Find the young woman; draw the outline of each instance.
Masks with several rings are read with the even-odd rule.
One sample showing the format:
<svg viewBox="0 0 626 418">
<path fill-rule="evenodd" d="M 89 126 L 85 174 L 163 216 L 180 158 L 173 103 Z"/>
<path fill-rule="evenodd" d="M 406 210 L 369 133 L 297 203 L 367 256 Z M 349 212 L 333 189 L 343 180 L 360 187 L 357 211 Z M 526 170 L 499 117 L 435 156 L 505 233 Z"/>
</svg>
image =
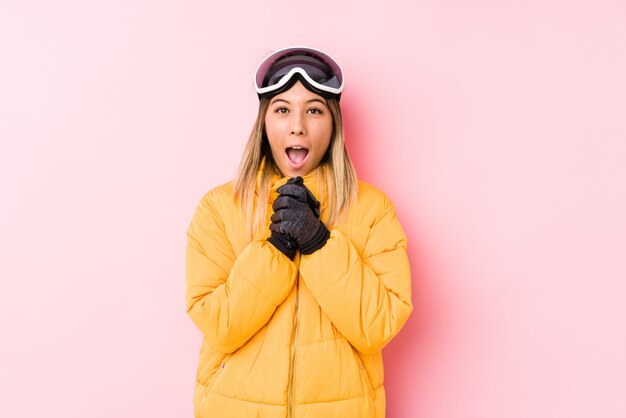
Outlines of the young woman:
<svg viewBox="0 0 626 418">
<path fill-rule="evenodd" d="M 195 417 L 357 418 L 362 417 L 385 417 L 385 401 L 381 349 L 398 333 L 412 311 L 410 270 L 406 252 L 406 239 L 389 199 L 379 190 L 357 179 L 344 145 L 339 99 L 343 88 L 343 74 L 338 64 L 326 54 L 312 48 L 294 47 L 278 51 L 266 58 L 256 70 L 255 87 L 260 99 L 259 111 L 235 180 L 210 191 L 201 200 L 188 230 L 186 305 L 188 313 L 204 335 L 197 373 L 194 399 Z"/>
</svg>

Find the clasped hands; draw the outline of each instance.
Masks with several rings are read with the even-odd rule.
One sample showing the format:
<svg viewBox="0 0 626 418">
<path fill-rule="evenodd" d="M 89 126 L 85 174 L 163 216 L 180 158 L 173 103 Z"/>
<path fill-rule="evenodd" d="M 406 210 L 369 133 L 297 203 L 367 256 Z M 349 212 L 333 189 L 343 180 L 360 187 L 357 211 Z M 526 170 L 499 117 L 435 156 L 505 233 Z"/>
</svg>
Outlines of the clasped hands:
<svg viewBox="0 0 626 418">
<path fill-rule="evenodd" d="M 286 184 L 278 188 L 279 197 L 274 201 L 270 227 L 271 235 L 268 241 L 292 260 L 298 248 L 303 255 L 311 254 L 324 246 L 330 236 L 330 232 L 319 218 L 320 214 L 320 203 L 304 184 L 302 177 L 288 179 Z"/>
</svg>

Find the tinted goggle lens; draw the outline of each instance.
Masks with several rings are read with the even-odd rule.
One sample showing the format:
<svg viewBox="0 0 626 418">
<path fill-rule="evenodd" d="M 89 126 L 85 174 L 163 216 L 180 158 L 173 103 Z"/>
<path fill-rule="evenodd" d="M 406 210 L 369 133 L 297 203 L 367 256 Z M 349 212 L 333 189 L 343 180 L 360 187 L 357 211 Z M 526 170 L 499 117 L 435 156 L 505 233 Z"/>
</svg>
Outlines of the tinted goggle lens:
<svg viewBox="0 0 626 418">
<path fill-rule="evenodd" d="M 282 78 L 288 74 L 292 69 L 297 68 L 303 69 L 309 77 L 316 82 L 325 86 L 337 88 L 340 87 L 340 80 L 334 75 L 317 67 L 305 64 L 291 64 L 283 67 L 265 77 L 262 87 L 272 86 L 278 84 Z"/>
</svg>

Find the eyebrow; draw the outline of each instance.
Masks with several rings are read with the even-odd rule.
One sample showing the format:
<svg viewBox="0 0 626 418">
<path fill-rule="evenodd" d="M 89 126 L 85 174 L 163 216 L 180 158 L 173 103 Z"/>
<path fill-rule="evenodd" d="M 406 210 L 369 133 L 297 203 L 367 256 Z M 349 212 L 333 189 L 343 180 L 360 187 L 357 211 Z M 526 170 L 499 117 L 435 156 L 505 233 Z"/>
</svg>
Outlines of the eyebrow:
<svg viewBox="0 0 626 418">
<path fill-rule="evenodd" d="M 313 98 L 305 102 L 307 104 L 314 102 L 317 102 L 322 104 L 325 106 L 326 106 L 326 102 L 322 100 L 317 98 Z M 272 100 L 270 104 L 273 104 L 277 102 L 283 102 L 289 104 L 291 103 L 289 101 L 284 99 L 278 98 L 279 99 Z"/>
</svg>

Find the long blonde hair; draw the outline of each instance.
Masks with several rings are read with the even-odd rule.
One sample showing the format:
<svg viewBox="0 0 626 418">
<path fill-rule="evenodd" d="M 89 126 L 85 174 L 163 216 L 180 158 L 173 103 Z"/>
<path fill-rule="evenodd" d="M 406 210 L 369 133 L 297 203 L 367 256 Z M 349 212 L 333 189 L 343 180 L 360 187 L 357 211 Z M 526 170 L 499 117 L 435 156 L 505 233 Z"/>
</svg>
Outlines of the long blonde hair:
<svg viewBox="0 0 626 418">
<path fill-rule="evenodd" d="M 267 206 L 271 188 L 271 179 L 276 174 L 280 174 L 280 170 L 273 159 L 270 147 L 265 134 L 265 117 L 271 100 L 261 97 L 257 117 L 243 154 L 234 188 L 234 197 L 240 204 L 246 217 L 250 237 L 255 237 L 263 233 L 266 228 Z M 331 113 L 333 122 L 332 136 L 327 153 L 320 163 L 319 170 L 320 195 L 318 199 L 322 202 L 322 219 L 328 228 L 339 226 L 343 222 L 351 204 L 355 202 L 358 190 L 358 183 L 355 170 L 347 152 L 344 140 L 342 118 L 339 102 L 335 99 L 325 99 Z M 257 177 L 261 168 L 258 196 L 256 196 Z"/>
</svg>

